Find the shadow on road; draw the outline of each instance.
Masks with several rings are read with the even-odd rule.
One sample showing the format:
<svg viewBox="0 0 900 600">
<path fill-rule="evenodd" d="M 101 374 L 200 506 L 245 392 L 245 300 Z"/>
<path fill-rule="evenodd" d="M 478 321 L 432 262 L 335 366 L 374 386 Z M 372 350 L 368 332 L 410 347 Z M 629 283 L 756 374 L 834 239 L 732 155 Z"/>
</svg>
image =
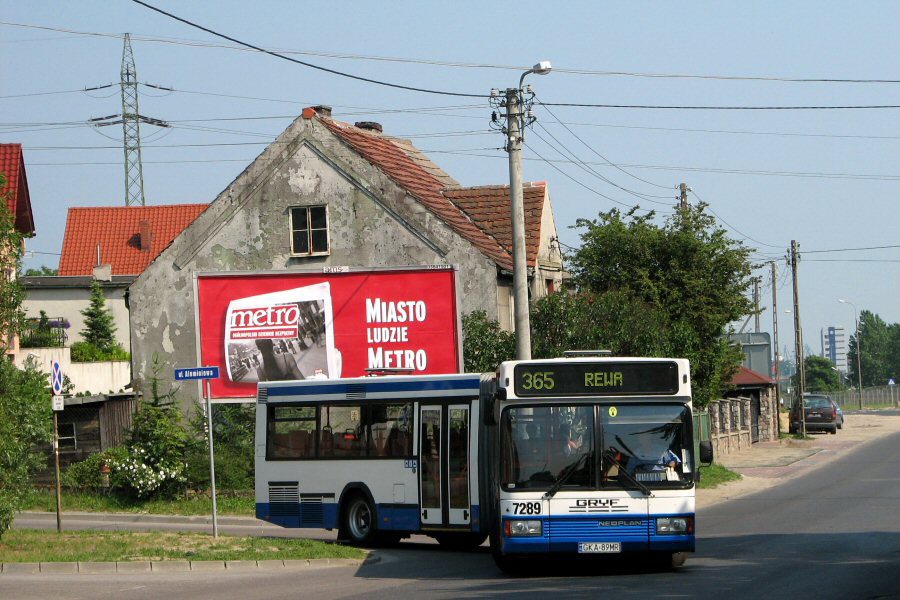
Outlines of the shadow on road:
<svg viewBox="0 0 900 600">
<path fill-rule="evenodd" d="M 487 598 L 558 593 L 561 585 L 570 593 L 615 592 L 619 598 L 647 598 L 648 589 L 654 589 L 656 596 L 750 598 L 868 598 L 900 592 L 900 533 L 872 533 L 796 534 L 749 535 L 708 538 L 699 541 L 700 552 L 690 556 L 685 566 L 672 570 L 661 569 L 645 559 L 622 557 L 541 559 L 527 563 L 526 576 L 512 577 L 496 569 L 487 546 L 468 553 L 450 552 L 429 544 L 403 544 L 393 549 L 379 551 L 381 562 L 362 566 L 355 575 L 360 578 L 447 581 L 449 589 L 461 582 L 468 595 Z M 442 586 L 433 583 L 428 588 L 437 592 Z"/>
</svg>

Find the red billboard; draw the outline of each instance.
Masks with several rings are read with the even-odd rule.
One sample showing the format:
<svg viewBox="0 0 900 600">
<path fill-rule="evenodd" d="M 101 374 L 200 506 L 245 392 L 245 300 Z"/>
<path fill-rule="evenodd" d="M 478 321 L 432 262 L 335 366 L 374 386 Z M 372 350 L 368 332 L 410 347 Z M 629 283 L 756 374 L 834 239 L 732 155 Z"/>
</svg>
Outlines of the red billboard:
<svg viewBox="0 0 900 600">
<path fill-rule="evenodd" d="M 254 398 L 258 381 L 300 379 L 328 379 L 363 376 L 368 370 L 405 369 L 411 374 L 458 373 L 461 369 L 460 340 L 455 268 L 441 265 L 436 267 L 363 270 L 334 267 L 315 272 L 287 272 L 198 274 L 196 278 L 196 303 L 199 327 L 199 365 L 221 365 L 221 378 L 211 382 L 212 398 Z"/>
</svg>

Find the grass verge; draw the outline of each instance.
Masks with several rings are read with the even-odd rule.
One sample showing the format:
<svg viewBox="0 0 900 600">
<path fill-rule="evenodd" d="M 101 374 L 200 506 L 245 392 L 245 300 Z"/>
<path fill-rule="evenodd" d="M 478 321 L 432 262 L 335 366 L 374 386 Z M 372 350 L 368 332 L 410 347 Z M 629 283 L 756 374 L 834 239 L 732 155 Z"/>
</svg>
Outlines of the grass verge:
<svg viewBox="0 0 900 600">
<path fill-rule="evenodd" d="M 172 500 L 137 500 L 121 498 L 116 496 L 82 492 L 64 491 L 61 500 L 63 511 L 94 512 L 115 512 L 172 515 L 207 515 L 211 513 L 211 499 L 207 496 L 197 496 Z M 217 510 L 219 515 L 246 516 L 255 516 L 255 502 L 254 498 L 217 495 Z M 36 490 L 31 494 L 26 510 L 56 512 L 56 492 L 48 490 Z"/>
<path fill-rule="evenodd" d="M 152 561 L 184 559 L 189 560 L 261 560 L 265 559 L 364 558 L 367 554 L 360 549 L 316 540 L 264 537 L 222 536 L 215 538 L 205 533 L 98 531 L 73 531 L 60 534 L 54 531 L 14 529 L 6 532 L 0 540 L 0 562 Z"/>
<path fill-rule="evenodd" d="M 713 463 L 708 466 L 699 466 L 701 478 L 697 488 L 704 489 L 711 489 L 729 481 L 737 480 L 743 478 L 740 474 L 730 470 L 723 466 L 716 463 Z"/>
</svg>

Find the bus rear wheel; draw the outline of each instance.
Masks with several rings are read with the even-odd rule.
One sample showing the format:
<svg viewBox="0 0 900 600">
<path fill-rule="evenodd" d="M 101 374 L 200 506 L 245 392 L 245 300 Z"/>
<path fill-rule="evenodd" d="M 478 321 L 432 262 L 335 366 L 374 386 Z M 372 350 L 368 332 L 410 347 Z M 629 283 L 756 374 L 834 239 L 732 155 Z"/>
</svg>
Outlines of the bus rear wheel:
<svg viewBox="0 0 900 600">
<path fill-rule="evenodd" d="M 355 545 L 368 546 L 374 543 L 376 536 L 375 510 L 369 501 L 362 495 L 357 494 L 349 500 L 343 513 L 342 536 Z"/>
</svg>

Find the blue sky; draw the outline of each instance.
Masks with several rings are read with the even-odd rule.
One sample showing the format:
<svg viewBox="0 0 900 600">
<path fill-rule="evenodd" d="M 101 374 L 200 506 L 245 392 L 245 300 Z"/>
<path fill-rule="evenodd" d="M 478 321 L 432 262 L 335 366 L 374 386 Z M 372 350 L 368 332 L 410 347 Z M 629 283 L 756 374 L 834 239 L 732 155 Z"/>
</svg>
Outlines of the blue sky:
<svg viewBox="0 0 900 600">
<path fill-rule="evenodd" d="M 513 17 L 503 4 L 395 2 L 264 3 L 156 0 L 155 5 L 210 28 L 262 47 L 305 52 L 292 57 L 334 69 L 409 86 L 476 94 L 516 84 L 521 68 L 547 58 L 557 69 L 546 77 L 528 77 L 541 101 L 567 103 L 666 105 L 900 105 L 900 83 L 819 83 L 598 74 L 602 72 L 803 78 L 898 80 L 900 4 L 892 2 L 516 3 Z M 23 143 L 38 234 L 28 245 L 35 252 L 59 253 L 67 207 L 125 204 L 120 127 L 88 128 L 84 120 L 121 112 L 118 86 L 90 92 L 18 95 L 75 90 L 118 82 L 124 31 L 132 33 L 139 81 L 175 88 L 173 93 L 141 87 L 140 113 L 173 122 L 173 128 L 142 127 L 145 189 L 148 203 L 209 202 L 307 105 L 331 104 L 338 120 L 378 120 L 389 134 L 407 136 L 464 185 L 503 184 L 509 176 L 501 136 L 488 130 L 490 108 L 480 99 L 411 92 L 345 79 L 261 54 L 214 46 L 228 43 L 127 1 L 29 2 L 1 0 L 0 49 L 3 56 L 0 141 Z M 733 236 L 758 249 L 759 261 L 782 257 L 793 238 L 807 251 L 900 244 L 900 110 L 723 111 L 552 107 L 534 107 L 539 125 L 526 138 L 524 180 L 548 180 L 561 242 L 576 246 L 575 220 L 617 206 L 601 194 L 625 204 L 669 211 L 679 182 L 687 182 L 729 227 Z M 891 322 L 900 321 L 900 262 L 818 262 L 824 260 L 900 260 L 900 248 L 804 255 L 800 268 L 800 296 L 805 342 L 818 352 L 820 328 L 834 324 L 853 328 L 853 309 L 836 301 L 843 297 Z M 571 163 L 546 163 L 537 158 L 562 159 L 548 134 L 555 136 L 571 153 L 620 186 L 657 198 L 641 199 L 611 186 Z M 779 279 L 779 307 L 791 307 L 790 279 Z M 792 343 L 790 313 L 779 319 L 782 345 Z M 57 265 L 55 254 L 33 254 L 26 266 Z M 769 268 L 764 269 L 763 304 L 770 307 Z M 771 311 L 762 314 L 763 330 L 771 330 Z M 604 164 L 598 154 L 623 167 L 628 174 Z M 426 64 L 436 62 L 486 65 L 481 67 Z M 73 35 L 53 29 L 114 35 Z M 566 124 L 585 144 L 559 125 L 553 115 Z"/>
</svg>

